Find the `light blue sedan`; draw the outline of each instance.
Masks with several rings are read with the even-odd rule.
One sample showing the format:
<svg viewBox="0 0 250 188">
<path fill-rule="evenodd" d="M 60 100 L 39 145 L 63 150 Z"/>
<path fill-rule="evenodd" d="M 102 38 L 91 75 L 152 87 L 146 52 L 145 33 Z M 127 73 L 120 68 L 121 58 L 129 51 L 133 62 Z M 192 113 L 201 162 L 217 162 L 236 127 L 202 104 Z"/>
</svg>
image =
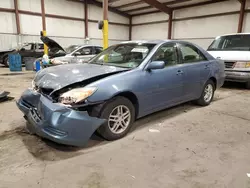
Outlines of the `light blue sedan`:
<svg viewBox="0 0 250 188">
<path fill-rule="evenodd" d="M 157 111 L 164 109 L 189 101 L 195 101 L 200 105 L 205 106 L 210 104 L 213 99 L 215 90 L 223 85 L 225 77 L 224 66 L 223 62 L 215 59 L 205 51 L 199 47 L 188 42 L 168 40 L 166 41 L 132 41 L 114 45 L 91 59 L 88 63 L 80 64 L 63 65 L 45 69 L 38 72 L 32 83 L 32 89 L 27 89 L 22 95 L 17 104 L 19 108 L 24 114 L 29 123 L 27 124 L 28 128 L 31 132 L 59 143 L 70 145 L 81 146 L 85 145 L 93 133 L 97 130 L 106 140 L 115 140 L 124 137 L 129 131 L 135 120 Z"/>
</svg>

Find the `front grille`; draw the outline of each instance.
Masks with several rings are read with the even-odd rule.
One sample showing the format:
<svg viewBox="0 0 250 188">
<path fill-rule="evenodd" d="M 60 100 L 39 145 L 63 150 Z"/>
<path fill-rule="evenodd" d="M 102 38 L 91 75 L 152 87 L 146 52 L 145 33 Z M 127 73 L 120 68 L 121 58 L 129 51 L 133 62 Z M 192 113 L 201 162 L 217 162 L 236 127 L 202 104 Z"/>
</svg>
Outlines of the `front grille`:
<svg viewBox="0 0 250 188">
<path fill-rule="evenodd" d="M 42 93 L 40 94 L 49 95 L 53 92 L 53 89 L 41 88 L 39 88 L 39 91 Z"/>
<path fill-rule="evenodd" d="M 236 62 L 225 62 L 225 68 L 233 68 Z"/>
<path fill-rule="evenodd" d="M 30 111 L 33 118 L 36 123 L 39 123 L 41 121 L 41 117 L 38 113 L 36 109 L 35 108 Z"/>
<path fill-rule="evenodd" d="M 29 108 L 34 108 L 34 105 L 31 104 L 25 100 L 21 99 L 23 100 L 21 101 L 22 105 L 26 106 L 24 107 L 31 109 Z"/>
</svg>

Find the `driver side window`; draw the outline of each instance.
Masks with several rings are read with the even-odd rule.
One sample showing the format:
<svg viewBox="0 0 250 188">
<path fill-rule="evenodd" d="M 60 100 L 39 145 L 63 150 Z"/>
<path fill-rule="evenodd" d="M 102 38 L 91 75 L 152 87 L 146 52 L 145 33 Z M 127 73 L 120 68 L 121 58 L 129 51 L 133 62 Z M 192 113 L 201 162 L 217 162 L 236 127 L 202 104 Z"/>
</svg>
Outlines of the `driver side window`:
<svg viewBox="0 0 250 188">
<path fill-rule="evenodd" d="M 27 44 L 21 47 L 23 48 L 21 49 L 26 50 L 31 50 L 32 48 L 32 44 Z"/>
<path fill-rule="evenodd" d="M 152 59 L 152 61 L 164 61 L 166 67 L 168 66 L 172 66 L 178 64 L 178 60 L 177 49 L 176 43 L 168 43 L 170 44 L 166 44 L 160 47 L 155 54 Z"/>
<path fill-rule="evenodd" d="M 93 50 L 92 47 L 85 47 L 81 49 L 79 49 L 76 53 L 76 55 L 92 55 L 93 54 Z"/>
</svg>

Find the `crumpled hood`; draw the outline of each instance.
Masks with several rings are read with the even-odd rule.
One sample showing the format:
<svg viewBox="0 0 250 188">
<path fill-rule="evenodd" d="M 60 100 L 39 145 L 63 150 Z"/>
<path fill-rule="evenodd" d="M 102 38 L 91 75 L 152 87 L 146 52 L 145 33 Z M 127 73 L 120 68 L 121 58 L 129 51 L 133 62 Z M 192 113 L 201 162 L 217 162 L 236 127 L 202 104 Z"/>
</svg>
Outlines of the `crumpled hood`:
<svg viewBox="0 0 250 188">
<path fill-rule="evenodd" d="M 38 72 L 35 77 L 34 82 L 37 87 L 42 88 L 57 90 L 58 90 L 69 85 L 89 79 L 97 76 L 104 75 L 110 73 L 123 71 L 128 69 L 118 67 L 102 65 L 90 64 L 84 63 L 86 64 L 74 64 L 60 65 L 44 69 Z"/>
</svg>

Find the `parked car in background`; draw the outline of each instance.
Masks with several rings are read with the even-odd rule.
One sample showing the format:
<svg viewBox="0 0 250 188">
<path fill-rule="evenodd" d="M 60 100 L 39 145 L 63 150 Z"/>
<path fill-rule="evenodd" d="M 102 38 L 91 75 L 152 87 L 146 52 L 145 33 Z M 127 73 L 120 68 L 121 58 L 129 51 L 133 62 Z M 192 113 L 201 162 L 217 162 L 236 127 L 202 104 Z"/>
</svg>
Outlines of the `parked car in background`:
<svg viewBox="0 0 250 188">
<path fill-rule="evenodd" d="M 65 49 L 58 44 L 58 43 L 51 39 L 47 37 L 41 37 L 41 39 L 49 48 L 50 49 L 54 49 L 58 52 L 61 52 L 65 54 L 58 57 L 49 56 L 50 59 L 54 59 L 52 60 L 55 61 L 65 63 L 79 63 L 86 62 L 96 55 L 100 53 L 103 49 L 101 46 L 97 45 L 71 45 Z M 41 61 L 43 57 L 39 57 L 41 58 L 36 59 L 33 64 L 34 70 L 35 68 L 36 61 Z"/>
<path fill-rule="evenodd" d="M 43 55 L 43 51 L 44 47 L 43 43 L 26 43 L 21 46 L 22 47 L 17 47 L 12 49 L 0 51 L 0 63 L 6 65 L 4 66 L 8 66 L 9 65 L 8 54 L 13 53 L 18 53 L 23 57 L 27 57 L 25 56 L 32 57 L 39 57 Z"/>
<path fill-rule="evenodd" d="M 214 57 L 222 60 L 225 62 L 225 66 L 226 78 L 227 81 L 242 82 L 246 84 L 246 88 L 250 89 L 250 33 L 239 33 L 237 34 L 233 34 L 220 36 L 215 39 L 209 47 L 207 51 Z"/>
<path fill-rule="evenodd" d="M 104 49 L 100 46 L 96 45 L 73 45 L 71 46 L 65 50 L 66 54 L 65 56 L 57 57 L 53 59 L 58 60 L 60 61 L 69 63 L 80 62 L 86 62 L 96 55 L 100 53 Z"/>
<path fill-rule="evenodd" d="M 129 131 L 134 121 L 139 118 L 160 110 L 182 103 L 195 100 L 200 105 L 205 106 L 210 104 L 213 99 L 215 90 L 223 85 L 225 76 L 224 68 L 224 64 L 214 58 L 204 50 L 197 46 L 191 43 L 182 41 L 166 40 L 168 41 L 133 41 L 121 43 L 110 47 L 91 59 L 88 63 L 61 65 L 44 69 L 37 73 L 32 83 L 33 88 L 25 91 L 17 103 L 18 107 L 24 114 L 29 123 L 27 127 L 31 132 L 59 143 L 78 146 L 84 146 L 93 133 L 97 130 L 106 140 L 114 140 L 124 137 Z"/>
<path fill-rule="evenodd" d="M 44 43 L 33 42 L 31 43 L 26 43 L 21 46 L 14 49 L 7 50 L 3 51 L 0 51 L 0 63 L 1 63 L 8 67 L 9 65 L 8 55 L 12 53 L 18 53 L 20 54 L 22 59 L 22 63 L 24 63 L 26 58 L 39 58 L 43 56 L 44 52 Z M 56 57 L 65 56 L 66 54 L 66 53 L 63 48 L 59 45 L 53 40 L 47 37 L 44 37 L 40 39 L 42 39 L 50 44 L 49 49 L 49 57 L 53 58 Z"/>
</svg>

